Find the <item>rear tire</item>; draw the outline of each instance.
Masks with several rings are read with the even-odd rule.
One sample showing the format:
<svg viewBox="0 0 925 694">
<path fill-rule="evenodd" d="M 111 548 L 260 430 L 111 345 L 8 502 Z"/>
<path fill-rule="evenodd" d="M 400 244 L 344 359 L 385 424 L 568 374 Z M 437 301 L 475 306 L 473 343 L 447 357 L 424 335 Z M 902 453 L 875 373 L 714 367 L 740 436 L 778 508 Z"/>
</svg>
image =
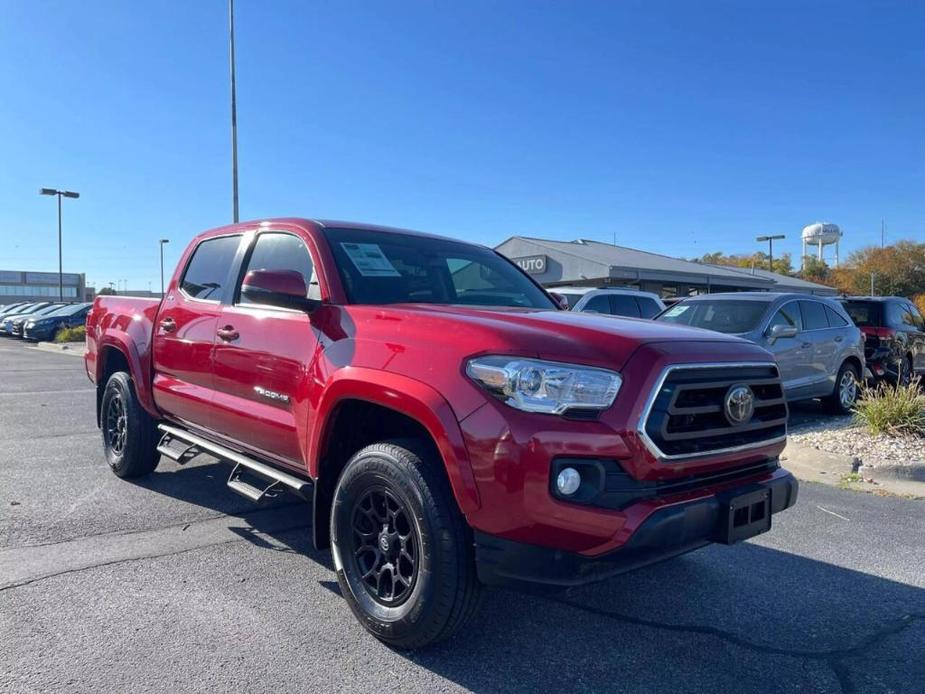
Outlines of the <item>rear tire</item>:
<svg viewBox="0 0 925 694">
<path fill-rule="evenodd" d="M 335 490 L 331 516 L 331 545 L 337 577 L 343 596 L 359 621 L 369 632 L 388 645 L 401 649 L 416 649 L 450 637 L 468 621 L 477 606 L 481 586 L 477 581 L 470 530 L 457 508 L 439 458 L 414 442 L 403 440 L 370 445 L 353 456 L 344 469 Z"/>
<path fill-rule="evenodd" d="M 160 457 L 156 450 L 156 426 L 154 421 L 139 403 L 130 376 L 124 372 L 115 372 L 106 384 L 101 403 L 100 420 L 105 456 L 113 472 L 120 478 L 134 478 L 150 473 L 156 468 Z"/>
<path fill-rule="evenodd" d="M 833 394 L 823 399 L 824 406 L 830 413 L 843 415 L 851 413 L 858 398 L 859 376 L 857 367 L 847 361 L 841 367 L 837 375 Z"/>
</svg>

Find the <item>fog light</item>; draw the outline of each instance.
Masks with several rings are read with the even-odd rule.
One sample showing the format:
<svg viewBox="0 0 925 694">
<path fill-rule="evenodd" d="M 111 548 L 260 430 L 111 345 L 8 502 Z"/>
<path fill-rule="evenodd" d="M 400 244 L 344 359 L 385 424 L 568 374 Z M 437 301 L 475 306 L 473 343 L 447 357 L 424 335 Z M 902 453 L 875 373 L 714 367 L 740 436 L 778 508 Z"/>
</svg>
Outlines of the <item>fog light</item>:
<svg viewBox="0 0 925 694">
<path fill-rule="evenodd" d="M 579 473 L 575 468 L 567 467 L 559 472 L 556 482 L 558 491 L 565 496 L 574 494 L 579 488 L 581 481 L 581 477 Z"/>
</svg>

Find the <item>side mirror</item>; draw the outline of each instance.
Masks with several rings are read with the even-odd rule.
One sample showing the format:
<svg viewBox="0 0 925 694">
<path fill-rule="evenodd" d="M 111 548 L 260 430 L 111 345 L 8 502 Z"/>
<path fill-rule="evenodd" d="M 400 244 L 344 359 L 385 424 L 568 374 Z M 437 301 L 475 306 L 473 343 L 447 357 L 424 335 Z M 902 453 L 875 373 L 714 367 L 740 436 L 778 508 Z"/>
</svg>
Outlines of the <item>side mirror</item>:
<svg viewBox="0 0 925 694">
<path fill-rule="evenodd" d="M 768 338 L 773 342 L 779 339 L 795 337 L 799 332 L 797 328 L 798 327 L 778 324 L 771 326 L 767 333 Z"/>
<path fill-rule="evenodd" d="M 566 298 L 562 295 L 558 293 L 554 292 L 549 292 L 550 295 L 556 302 L 562 310 L 569 310 L 570 307 Z"/>
<path fill-rule="evenodd" d="M 241 295 L 250 302 L 263 305 L 301 310 L 311 312 L 320 305 L 319 301 L 307 298 L 307 288 L 304 278 L 301 273 L 291 270 L 255 270 L 247 273 L 242 284 Z"/>
</svg>

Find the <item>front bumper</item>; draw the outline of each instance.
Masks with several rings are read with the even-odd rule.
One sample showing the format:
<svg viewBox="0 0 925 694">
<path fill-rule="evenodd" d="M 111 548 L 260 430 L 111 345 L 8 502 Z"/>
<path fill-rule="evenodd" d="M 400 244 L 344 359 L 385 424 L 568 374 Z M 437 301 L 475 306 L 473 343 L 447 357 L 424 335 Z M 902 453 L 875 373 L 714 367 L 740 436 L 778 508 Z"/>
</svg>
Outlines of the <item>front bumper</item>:
<svg viewBox="0 0 925 694">
<path fill-rule="evenodd" d="M 725 509 L 720 495 L 715 495 L 661 507 L 651 513 L 620 548 L 594 557 L 509 540 L 475 531 L 476 560 L 479 579 L 485 584 L 494 585 L 524 582 L 554 586 L 574 586 L 593 582 L 664 560 L 721 540 Z M 795 504 L 799 486 L 792 474 L 782 471 L 769 480 L 724 490 L 722 496 L 766 491 L 770 494 L 770 514 L 779 513 Z"/>
<path fill-rule="evenodd" d="M 53 338 L 55 331 L 55 329 L 37 326 L 32 328 L 24 328 L 22 334 L 23 339 L 30 341 L 47 341 Z"/>
</svg>

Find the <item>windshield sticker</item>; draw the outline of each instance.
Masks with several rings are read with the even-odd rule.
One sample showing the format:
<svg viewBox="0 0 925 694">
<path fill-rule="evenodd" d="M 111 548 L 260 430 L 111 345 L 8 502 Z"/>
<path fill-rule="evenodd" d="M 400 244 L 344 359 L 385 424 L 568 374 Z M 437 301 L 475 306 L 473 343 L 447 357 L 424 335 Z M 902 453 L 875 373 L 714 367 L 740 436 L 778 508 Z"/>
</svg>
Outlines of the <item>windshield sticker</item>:
<svg viewBox="0 0 925 694">
<path fill-rule="evenodd" d="M 358 243 L 351 243 L 343 242 L 340 244 L 362 276 L 367 277 L 400 277 L 400 273 L 395 269 L 378 244 Z"/>
<path fill-rule="evenodd" d="M 679 316 L 688 310 L 689 306 L 683 305 L 677 305 L 670 308 L 665 314 L 666 317 L 675 317 Z"/>
</svg>

